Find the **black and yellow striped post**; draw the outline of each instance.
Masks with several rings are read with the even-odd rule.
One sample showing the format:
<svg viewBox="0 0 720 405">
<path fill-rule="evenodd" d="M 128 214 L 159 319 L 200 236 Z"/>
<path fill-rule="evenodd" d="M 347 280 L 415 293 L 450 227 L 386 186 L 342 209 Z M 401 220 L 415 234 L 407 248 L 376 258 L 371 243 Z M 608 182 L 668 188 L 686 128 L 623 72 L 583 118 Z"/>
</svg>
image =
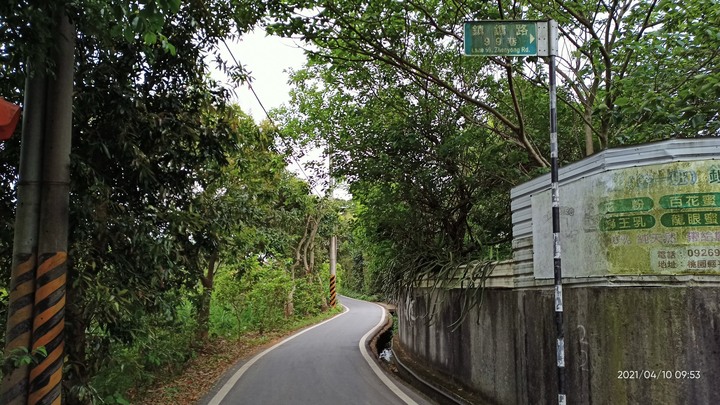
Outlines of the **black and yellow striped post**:
<svg viewBox="0 0 720 405">
<path fill-rule="evenodd" d="M 42 73 L 45 64 L 40 62 L 36 72 L 28 72 L 20 168 L 11 286 L 5 351 L 7 355 L 19 349 L 35 352 L 43 347 L 48 356 L 35 360 L 30 367 L 19 367 L 4 375 L 0 392 L 0 403 L 16 405 L 34 404 L 62 404 L 61 384 L 64 355 L 64 321 L 67 266 L 70 152 L 72 129 L 72 104 L 75 36 L 74 27 L 62 9 L 54 30 L 54 42 L 51 47 L 55 70 L 51 80 Z"/>
<path fill-rule="evenodd" d="M 61 388 L 64 345 L 64 323 L 67 255 L 64 251 L 51 254 L 46 254 L 41 257 L 42 261 L 37 270 L 35 301 L 35 315 L 33 325 L 33 351 L 43 346 L 48 355 L 31 368 L 29 379 L 29 389 L 28 404 L 61 404 Z"/>
<path fill-rule="evenodd" d="M 336 306 L 337 301 L 336 284 L 336 275 L 331 275 L 330 278 L 330 300 L 329 305 L 332 307 Z"/>
<path fill-rule="evenodd" d="M 16 350 L 30 348 L 34 296 L 35 258 L 34 254 L 27 254 L 15 258 L 19 263 L 13 267 L 9 302 L 5 351 L 6 356 L 13 354 Z M 27 397 L 29 367 L 26 365 L 22 365 L 11 370 L 6 370 L 2 383 L 2 391 L 0 395 L 0 403 L 10 405 L 25 405 Z"/>
<path fill-rule="evenodd" d="M 335 307 L 337 303 L 336 276 L 336 268 L 337 236 L 333 235 L 330 240 L 330 301 L 329 303 L 330 307 Z"/>
</svg>

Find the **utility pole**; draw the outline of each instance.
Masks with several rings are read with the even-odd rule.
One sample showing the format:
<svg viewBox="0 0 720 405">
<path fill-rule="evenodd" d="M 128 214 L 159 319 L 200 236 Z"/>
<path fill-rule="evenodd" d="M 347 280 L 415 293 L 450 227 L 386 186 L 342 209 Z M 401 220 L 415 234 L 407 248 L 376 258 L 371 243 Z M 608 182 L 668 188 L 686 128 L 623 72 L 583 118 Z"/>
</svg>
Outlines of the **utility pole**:
<svg viewBox="0 0 720 405">
<path fill-rule="evenodd" d="M 75 37 L 74 27 L 62 9 L 58 22 L 55 47 L 57 54 L 55 62 L 55 75 L 48 84 L 45 139 L 43 145 L 43 161 L 38 249 L 38 266 L 36 274 L 36 285 L 32 339 L 32 350 L 44 347 L 48 355 L 31 367 L 28 404 L 58 404 L 62 402 L 61 389 L 65 342 L 64 337 L 69 215 L 70 159 L 72 132 L 72 107 Z"/>
<path fill-rule="evenodd" d="M 44 63 L 30 64 L 26 68 L 26 80 L 23 106 L 21 151 L 17 189 L 17 200 L 10 287 L 4 351 L 6 357 L 17 351 L 30 348 L 35 288 L 35 272 L 37 261 L 37 249 L 38 227 L 40 210 L 41 152 L 44 129 L 46 81 L 44 73 Z M 21 365 L 4 375 L 0 392 L 0 403 L 11 405 L 25 405 L 27 400 L 29 365 Z"/>
<path fill-rule="evenodd" d="M 336 282 L 336 263 L 337 241 L 337 235 L 333 234 L 330 241 L 330 304 L 328 304 L 332 307 L 336 306 L 337 301 Z"/>
<path fill-rule="evenodd" d="M 54 73 L 51 80 L 45 73 L 47 65 L 44 60 L 32 61 L 38 65 L 26 66 L 27 71 L 19 181 L 10 294 L 5 351 L 6 355 L 22 348 L 33 354 L 43 348 L 48 355 L 30 366 L 20 367 L 8 373 L 3 379 L 0 389 L 0 403 L 13 405 L 62 404 L 61 386 L 64 351 L 65 288 L 67 275 L 70 152 L 72 129 L 72 104 L 75 36 L 74 27 L 63 10 L 59 10 L 54 40 L 49 52 L 54 56 Z"/>
<path fill-rule="evenodd" d="M 330 307 L 335 307 L 337 303 L 336 271 L 337 238 L 335 227 L 334 225 L 330 243 L 329 259 L 330 275 L 330 301 L 329 303 Z M 328 155 L 329 191 L 329 196 L 332 200 L 334 193 L 334 181 L 332 175 L 332 150 Z"/>
</svg>

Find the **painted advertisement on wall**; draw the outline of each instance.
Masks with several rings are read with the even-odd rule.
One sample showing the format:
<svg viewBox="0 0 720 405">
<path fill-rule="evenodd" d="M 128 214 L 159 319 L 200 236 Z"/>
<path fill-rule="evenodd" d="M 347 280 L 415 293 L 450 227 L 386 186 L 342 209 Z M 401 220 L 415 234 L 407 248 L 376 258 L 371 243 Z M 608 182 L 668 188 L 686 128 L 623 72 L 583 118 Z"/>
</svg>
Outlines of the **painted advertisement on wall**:
<svg viewBox="0 0 720 405">
<path fill-rule="evenodd" d="M 720 274 L 720 161 L 695 161 L 626 168 L 593 175 L 560 187 L 560 220 L 563 275 L 569 277 L 652 274 L 661 275 L 706 274 Z M 539 278 L 552 278 L 552 232 L 550 190 L 532 196 L 533 234 L 535 276 Z"/>
</svg>

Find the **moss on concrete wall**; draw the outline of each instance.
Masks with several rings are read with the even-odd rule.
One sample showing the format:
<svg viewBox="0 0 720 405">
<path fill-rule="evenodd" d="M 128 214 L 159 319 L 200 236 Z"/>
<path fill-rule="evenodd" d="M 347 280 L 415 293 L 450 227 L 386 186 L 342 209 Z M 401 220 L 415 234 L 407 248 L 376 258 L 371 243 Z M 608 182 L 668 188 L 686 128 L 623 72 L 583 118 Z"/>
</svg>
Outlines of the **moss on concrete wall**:
<svg viewBox="0 0 720 405">
<path fill-rule="evenodd" d="M 565 287 L 566 354 L 568 385 L 568 403 L 599 404 L 628 404 L 651 403 L 674 404 L 708 404 L 720 402 L 720 288 L 688 286 L 678 287 L 597 287 Z M 507 289 L 487 290 L 483 306 L 477 309 L 454 331 L 451 326 L 458 316 L 459 290 L 447 290 L 437 293 L 438 312 L 432 317 L 416 315 L 427 314 L 431 306 L 426 290 L 419 289 L 404 298 L 405 305 L 399 305 L 399 338 L 406 349 L 427 365 L 499 404 L 539 404 L 554 403 L 556 398 L 555 333 L 553 318 L 553 297 L 551 288 L 517 290 Z"/>
</svg>

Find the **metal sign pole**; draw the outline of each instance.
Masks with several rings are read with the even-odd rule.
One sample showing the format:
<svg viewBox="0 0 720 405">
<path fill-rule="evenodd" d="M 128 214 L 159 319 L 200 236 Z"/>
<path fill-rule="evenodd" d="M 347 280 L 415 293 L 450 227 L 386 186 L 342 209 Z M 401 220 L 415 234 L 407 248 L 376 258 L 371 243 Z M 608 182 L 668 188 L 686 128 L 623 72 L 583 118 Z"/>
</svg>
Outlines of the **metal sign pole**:
<svg viewBox="0 0 720 405">
<path fill-rule="evenodd" d="M 553 258 L 555 294 L 555 321 L 557 337 L 556 348 L 558 392 L 558 404 L 566 405 L 565 358 L 563 302 L 560 234 L 559 174 L 557 127 L 556 88 L 556 70 L 557 38 L 557 23 L 552 20 L 548 22 L 550 51 L 548 60 L 549 66 L 549 86 L 550 120 L 551 171 L 552 207 Z"/>
<path fill-rule="evenodd" d="M 551 174 L 552 204 L 553 260 L 555 288 L 555 320 L 557 336 L 556 347 L 558 398 L 558 404 L 566 405 L 565 356 L 562 282 L 560 234 L 559 174 L 556 98 L 556 66 L 555 59 L 558 53 L 558 26 L 556 21 L 508 20 L 494 21 L 471 21 L 464 24 L 464 51 L 466 56 L 498 56 L 513 57 L 536 56 L 548 57 L 549 69 Z"/>
</svg>

